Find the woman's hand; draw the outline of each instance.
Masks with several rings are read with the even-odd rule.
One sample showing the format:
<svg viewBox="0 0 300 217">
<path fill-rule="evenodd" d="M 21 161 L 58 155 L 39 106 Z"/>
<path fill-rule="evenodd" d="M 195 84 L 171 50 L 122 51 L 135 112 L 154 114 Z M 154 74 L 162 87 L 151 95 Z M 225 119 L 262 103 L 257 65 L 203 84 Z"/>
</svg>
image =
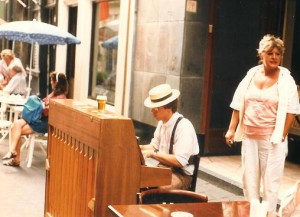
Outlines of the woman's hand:
<svg viewBox="0 0 300 217">
<path fill-rule="evenodd" d="M 230 130 L 229 129 L 225 135 L 225 139 L 226 143 L 230 148 L 231 146 L 234 142 L 234 134 L 236 134 L 232 131 Z"/>
<path fill-rule="evenodd" d="M 237 110 L 233 110 L 231 119 L 228 130 L 225 136 L 225 140 L 227 145 L 230 147 L 231 147 L 231 146 L 234 142 L 235 131 L 239 121 L 239 111 Z"/>
</svg>

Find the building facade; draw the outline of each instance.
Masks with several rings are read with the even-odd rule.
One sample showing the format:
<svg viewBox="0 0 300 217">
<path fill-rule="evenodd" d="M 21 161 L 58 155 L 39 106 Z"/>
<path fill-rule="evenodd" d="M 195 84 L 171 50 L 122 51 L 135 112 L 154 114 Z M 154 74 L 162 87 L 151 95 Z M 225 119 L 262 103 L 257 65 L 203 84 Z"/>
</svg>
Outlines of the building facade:
<svg viewBox="0 0 300 217">
<path fill-rule="evenodd" d="M 140 126 L 145 127 L 151 132 L 156 124 L 149 110 L 143 106 L 143 101 L 147 97 L 149 89 L 161 83 L 169 83 L 172 87 L 180 90 L 181 94 L 179 101 L 179 112 L 192 121 L 206 154 L 230 154 L 239 153 L 239 147 L 229 149 L 224 143 L 224 134 L 227 129 L 231 114 L 229 106 L 233 93 L 238 83 L 250 67 L 256 65 L 258 61 L 256 51 L 260 39 L 266 34 L 272 34 L 284 38 L 286 49 L 283 65 L 291 70 L 296 82 L 300 82 L 300 67 L 298 61 L 300 53 L 298 28 L 300 24 L 300 4 L 295 0 L 262 0 L 248 1 L 244 0 L 234 1 L 201 0 L 43 0 L 38 5 L 39 9 L 33 10 L 31 17 L 36 17 L 39 13 L 42 21 L 52 23 L 64 29 L 77 36 L 81 41 L 80 45 L 45 47 L 39 47 L 39 69 L 41 76 L 53 69 L 67 73 L 71 87 L 70 97 L 95 104 L 95 97 L 99 94 L 107 94 L 111 110 L 131 118 Z M 44 77 L 40 82 L 40 86 L 44 86 L 47 81 Z M 292 135 L 298 135 L 298 131 L 294 130 Z"/>
</svg>

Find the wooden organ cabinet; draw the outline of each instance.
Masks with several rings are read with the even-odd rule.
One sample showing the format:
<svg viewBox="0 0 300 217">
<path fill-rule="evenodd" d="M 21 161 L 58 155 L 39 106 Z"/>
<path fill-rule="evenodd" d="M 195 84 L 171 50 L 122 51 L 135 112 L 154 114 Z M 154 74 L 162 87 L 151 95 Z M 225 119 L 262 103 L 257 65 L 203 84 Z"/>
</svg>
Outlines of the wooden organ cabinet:
<svg viewBox="0 0 300 217">
<path fill-rule="evenodd" d="M 171 180 L 171 169 L 149 167 L 141 165 L 140 151 L 136 141 L 134 127 L 131 119 L 114 115 L 108 112 L 103 115 L 99 115 L 96 108 L 92 107 L 70 99 L 57 99 L 50 102 L 49 121 L 49 130 L 48 141 L 46 183 L 45 216 L 50 217 L 106 217 L 111 215 L 107 207 L 112 204 L 136 204 L 136 195 L 141 187 L 164 185 L 170 184 Z M 94 197 L 94 205 L 93 210 L 89 208 L 88 203 L 89 205 Z"/>
</svg>

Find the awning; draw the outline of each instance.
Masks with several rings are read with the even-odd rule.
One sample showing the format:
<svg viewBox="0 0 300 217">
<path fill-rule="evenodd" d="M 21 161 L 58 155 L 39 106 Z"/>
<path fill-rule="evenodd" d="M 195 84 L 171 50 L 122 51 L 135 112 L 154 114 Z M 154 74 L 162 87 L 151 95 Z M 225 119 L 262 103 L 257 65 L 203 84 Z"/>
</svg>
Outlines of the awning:
<svg viewBox="0 0 300 217">
<path fill-rule="evenodd" d="M 108 49 L 117 49 L 118 47 L 118 35 L 113 37 L 112 37 L 106 40 L 102 43 L 102 47 Z"/>
</svg>

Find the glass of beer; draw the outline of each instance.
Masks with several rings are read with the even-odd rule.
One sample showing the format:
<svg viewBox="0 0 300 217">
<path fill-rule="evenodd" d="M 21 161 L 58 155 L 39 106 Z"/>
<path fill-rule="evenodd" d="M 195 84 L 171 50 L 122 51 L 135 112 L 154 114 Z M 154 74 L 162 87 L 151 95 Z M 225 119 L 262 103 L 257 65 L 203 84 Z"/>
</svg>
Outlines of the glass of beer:
<svg viewBox="0 0 300 217">
<path fill-rule="evenodd" d="M 98 106 L 98 110 L 100 113 L 104 113 L 107 100 L 107 96 L 103 95 L 98 95 L 97 98 Z"/>
</svg>

